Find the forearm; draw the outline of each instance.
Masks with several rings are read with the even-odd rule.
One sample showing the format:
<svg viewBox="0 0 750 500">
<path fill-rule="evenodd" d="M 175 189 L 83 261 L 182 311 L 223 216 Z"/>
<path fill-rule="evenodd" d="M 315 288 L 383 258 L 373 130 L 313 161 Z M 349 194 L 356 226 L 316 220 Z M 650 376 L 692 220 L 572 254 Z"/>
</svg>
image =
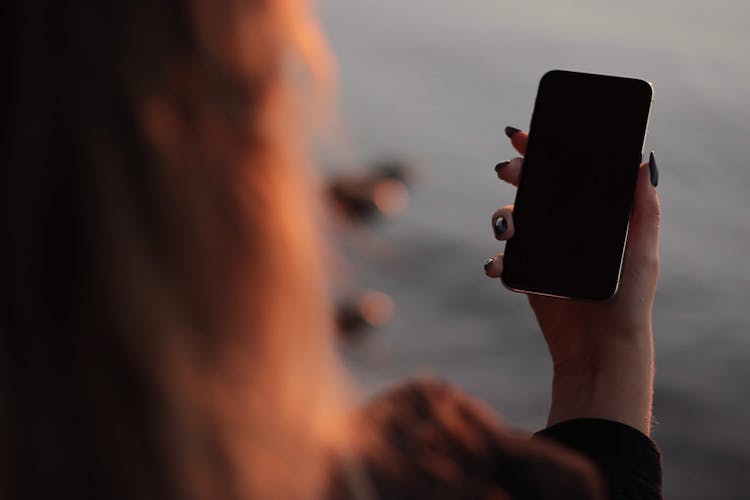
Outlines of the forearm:
<svg viewBox="0 0 750 500">
<path fill-rule="evenodd" d="M 654 372 L 653 363 L 653 342 L 650 326 L 630 335 L 618 335 L 616 339 L 607 343 L 606 352 L 591 352 L 577 357 L 555 362 L 550 410 L 548 421 L 549 426 L 575 418 L 601 418 L 624 423 L 641 431 L 646 435 L 650 435 Z M 612 335 L 611 332 L 601 332 L 602 335 Z"/>
</svg>

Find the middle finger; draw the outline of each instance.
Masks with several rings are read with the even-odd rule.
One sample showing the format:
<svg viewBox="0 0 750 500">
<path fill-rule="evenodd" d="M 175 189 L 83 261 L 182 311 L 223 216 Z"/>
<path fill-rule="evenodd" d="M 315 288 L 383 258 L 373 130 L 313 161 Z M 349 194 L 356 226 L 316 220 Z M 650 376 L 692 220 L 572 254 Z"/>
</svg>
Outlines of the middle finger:
<svg viewBox="0 0 750 500">
<path fill-rule="evenodd" d="M 499 178 L 517 187 L 520 181 L 522 168 L 523 168 L 524 159 L 520 157 L 517 157 L 509 161 L 502 162 L 496 165 L 495 170 Z"/>
</svg>

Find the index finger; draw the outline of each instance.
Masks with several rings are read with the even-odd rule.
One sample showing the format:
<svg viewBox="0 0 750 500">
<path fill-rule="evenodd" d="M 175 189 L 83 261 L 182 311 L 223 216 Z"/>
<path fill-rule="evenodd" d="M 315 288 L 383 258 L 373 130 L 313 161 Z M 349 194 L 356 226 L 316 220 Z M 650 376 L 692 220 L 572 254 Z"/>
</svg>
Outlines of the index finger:
<svg viewBox="0 0 750 500">
<path fill-rule="evenodd" d="M 519 130 L 512 127 L 506 127 L 505 131 L 506 135 L 510 138 L 512 146 L 522 155 L 525 155 L 528 141 L 528 133 L 524 131 Z"/>
</svg>

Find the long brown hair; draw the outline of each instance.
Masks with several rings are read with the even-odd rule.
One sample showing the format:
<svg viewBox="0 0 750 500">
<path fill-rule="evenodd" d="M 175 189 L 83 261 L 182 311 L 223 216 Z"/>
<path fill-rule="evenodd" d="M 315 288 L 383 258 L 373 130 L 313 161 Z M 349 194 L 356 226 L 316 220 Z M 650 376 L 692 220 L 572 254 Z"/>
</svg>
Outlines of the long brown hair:
<svg viewBox="0 0 750 500">
<path fill-rule="evenodd" d="M 333 439 L 345 434 L 345 407 L 340 372 L 335 359 L 316 223 L 315 180 L 306 164 L 303 140 L 308 123 L 299 123 L 300 87 L 329 73 L 327 56 L 305 0 L 146 0 L 123 2 L 88 0 L 23 2 L 11 1 L 10 53 L 4 62 L 11 86 L 4 115 L 12 130 L 4 137 L 0 192 L 0 406 L 0 494 L 5 498 L 99 497 L 106 498 L 295 498 L 316 496 L 323 478 L 324 456 Z"/>
</svg>

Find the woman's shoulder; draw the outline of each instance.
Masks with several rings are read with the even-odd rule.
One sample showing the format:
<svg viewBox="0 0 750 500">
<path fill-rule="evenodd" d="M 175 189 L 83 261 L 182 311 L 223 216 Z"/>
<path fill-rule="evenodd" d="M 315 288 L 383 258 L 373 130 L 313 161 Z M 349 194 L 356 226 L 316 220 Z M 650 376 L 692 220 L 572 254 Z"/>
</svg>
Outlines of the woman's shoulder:
<svg viewBox="0 0 750 500">
<path fill-rule="evenodd" d="M 563 498 L 598 498 L 599 481 L 592 465 L 582 457 L 563 448 L 528 438 L 508 430 L 487 406 L 449 383 L 429 378 L 420 378 L 391 389 L 372 398 L 360 411 L 358 427 L 365 437 L 355 459 L 341 463 L 334 480 L 334 491 L 342 494 L 333 498 L 353 498 L 354 489 L 363 485 L 378 498 L 536 498 L 541 500 Z"/>
</svg>

